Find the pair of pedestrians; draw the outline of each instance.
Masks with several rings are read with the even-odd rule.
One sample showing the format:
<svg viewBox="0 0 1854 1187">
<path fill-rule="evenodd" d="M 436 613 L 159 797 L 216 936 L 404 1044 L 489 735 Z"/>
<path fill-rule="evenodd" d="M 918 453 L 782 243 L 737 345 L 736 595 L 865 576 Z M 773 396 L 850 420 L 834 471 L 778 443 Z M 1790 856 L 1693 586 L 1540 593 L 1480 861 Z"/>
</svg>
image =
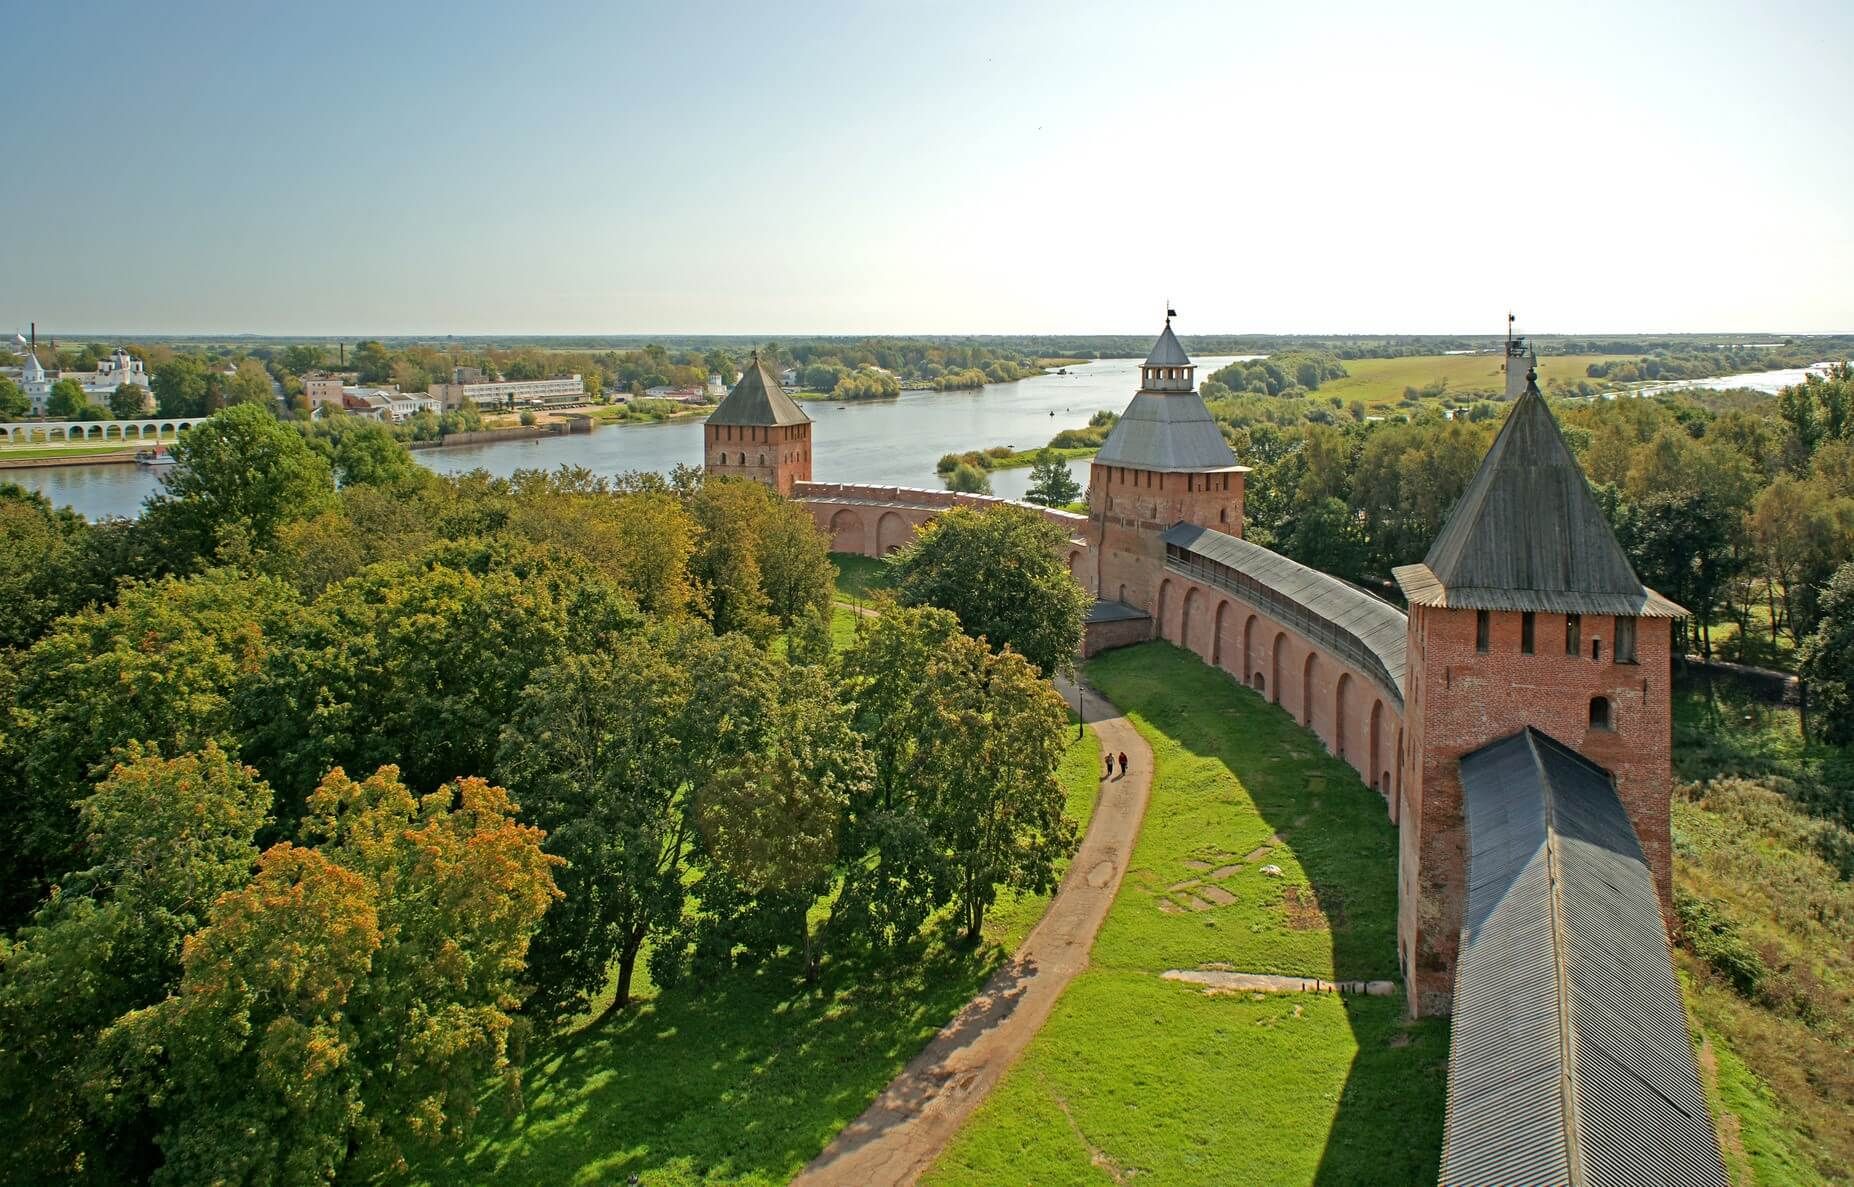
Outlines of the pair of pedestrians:
<svg viewBox="0 0 1854 1187">
<path fill-rule="evenodd" d="M 1104 778 L 1110 779 L 1114 777 L 1116 760 L 1117 760 L 1120 774 L 1123 778 L 1127 772 L 1129 764 L 1128 755 L 1124 752 L 1119 752 L 1117 756 L 1111 752 L 1105 756 L 1105 771 Z"/>
</svg>

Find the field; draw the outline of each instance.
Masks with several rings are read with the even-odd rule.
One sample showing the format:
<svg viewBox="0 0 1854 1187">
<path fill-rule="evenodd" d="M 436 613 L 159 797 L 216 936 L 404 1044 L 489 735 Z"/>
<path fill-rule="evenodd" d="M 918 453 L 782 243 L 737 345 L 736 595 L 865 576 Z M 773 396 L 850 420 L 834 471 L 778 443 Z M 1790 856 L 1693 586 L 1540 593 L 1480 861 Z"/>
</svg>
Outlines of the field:
<svg viewBox="0 0 1854 1187">
<path fill-rule="evenodd" d="M 886 589 L 888 582 L 888 565 L 884 559 L 844 553 L 832 553 L 830 559 L 837 566 L 836 595 L 841 600 L 866 604 L 880 591 Z"/>
<path fill-rule="evenodd" d="M 1406 1024 L 1400 996 L 1213 995 L 1159 977 L 1165 970 L 1206 966 L 1358 980 L 1395 977 L 1395 837 L 1381 800 L 1280 710 L 1174 647 L 1157 643 L 1108 654 L 1087 666 L 1088 678 L 1126 712 L 1155 750 L 1155 790 L 1129 871 L 1094 947 L 1090 967 L 1070 986 L 1042 1033 L 929 1174 L 930 1184 L 1068 1184 L 1150 1179 L 1156 1183 L 1434 1182 L 1441 1144 L 1448 1032 L 1445 1020 Z"/>
<path fill-rule="evenodd" d="M 862 956 L 826 957 L 818 986 L 805 988 L 799 962 L 791 956 L 702 985 L 659 991 L 640 968 L 640 1004 L 606 1020 L 589 1017 L 569 1032 L 536 1044 L 530 1051 L 520 1110 L 510 1113 L 500 1095 L 486 1095 L 475 1139 L 464 1149 L 416 1168 L 414 1180 L 423 1183 L 487 1182 L 542 1185 L 623 1183 L 632 1172 L 650 1187 L 785 1183 L 855 1117 L 977 990 L 1041 917 L 1050 896 L 1002 893 L 986 919 L 983 941 L 976 951 L 952 943 L 953 924 L 937 919 L 909 950 L 878 962 Z M 1099 746 L 1091 732 L 1070 744 L 1059 773 L 1078 832 L 1086 830 L 1098 791 Z"/>
<path fill-rule="evenodd" d="M 1854 835 L 1830 820 L 1845 808 L 1854 784 L 1848 756 L 1802 740 L 1795 710 L 1758 703 L 1719 681 L 1710 697 L 1702 683 L 1683 681 L 1675 687 L 1675 755 L 1678 779 L 1713 781 L 1677 787 L 1673 805 L 1676 892 L 1705 900 L 1751 968 L 1750 985 L 1733 983 L 1716 962 L 1696 955 L 1695 928 L 1676 954 L 1710 1087 L 1728 1164 L 1736 1182 L 1779 1185 L 1845 1181 L 1854 1162 L 1854 885 Z"/>
<path fill-rule="evenodd" d="M 1443 398 L 1477 390 L 1499 394 L 1505 390 L 1501 358 L 1493 354 L 1413 356 L 1396 358 L 1344 360 L 1347 377 L 1326 382 L 1310 395 L 1315 399 L 1340 398 L 1346 405 L 1357 399 L 1376 413 L 1403 400 L 1406 388 L 1422 389 L 1441 380 L 1447 383 Z M 1570 356 L 1542 356 L 1539 361 L 1541 387 L 1552 379 L 1583 380 L 1589 363 L 1620 356 L 1578 355 Z"/>
</svg>

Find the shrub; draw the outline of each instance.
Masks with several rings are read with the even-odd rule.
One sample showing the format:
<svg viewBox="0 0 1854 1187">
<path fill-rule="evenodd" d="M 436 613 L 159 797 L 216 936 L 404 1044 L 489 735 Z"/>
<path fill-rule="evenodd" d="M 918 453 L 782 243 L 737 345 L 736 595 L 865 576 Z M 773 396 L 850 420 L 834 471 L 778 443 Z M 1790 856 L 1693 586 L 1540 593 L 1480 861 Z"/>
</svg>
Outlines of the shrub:
<svg viewBox="0 0 1854 1187">
<path fill-rule="evenodd" d="M 1725 914 L 1721 903 L 1683 891 L 1676 891 L 1675 908 L 1681 923 L 1683 944 L 1729 983 L 1742 996 L 1754 999 L 1766 974 L 1766 967 L 1758 952 L 1740 936 L 1735 923 Z"/>
</svg>

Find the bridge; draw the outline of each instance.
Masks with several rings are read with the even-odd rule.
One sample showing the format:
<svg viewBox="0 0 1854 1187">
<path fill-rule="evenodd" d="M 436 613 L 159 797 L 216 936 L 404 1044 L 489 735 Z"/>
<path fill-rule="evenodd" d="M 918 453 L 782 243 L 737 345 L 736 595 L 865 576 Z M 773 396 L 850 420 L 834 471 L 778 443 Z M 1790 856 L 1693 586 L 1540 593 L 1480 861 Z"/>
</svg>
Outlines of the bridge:
<svg viewBox="0 0 1854 1187">
<path fill-rule="evenodd" d="M 113 420 L 0 422 L 0 439 L 11 445 L 100 442 L 156 441 L 189 429 L 207 418 L 203 417 L 159 417 L 145 419 Z"/>
</svg>

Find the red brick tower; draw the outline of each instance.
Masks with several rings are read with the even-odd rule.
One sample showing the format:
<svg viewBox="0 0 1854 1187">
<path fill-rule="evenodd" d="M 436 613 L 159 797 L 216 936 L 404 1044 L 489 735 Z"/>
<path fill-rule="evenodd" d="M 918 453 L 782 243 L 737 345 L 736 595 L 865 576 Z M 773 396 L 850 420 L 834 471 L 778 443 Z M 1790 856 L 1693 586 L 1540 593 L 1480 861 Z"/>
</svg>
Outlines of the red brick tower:
<svg viewBox="0 0 1854 1187">
<path fill-rule="evenodd" d="M 1686 611 L 1641 584 L 1623 553 L 1536 385 L 1534 373 L 1423 563 L 1393 571 L 1409 602 L 1400 846 L 1399 949 L 1414 1013 L 1446 1012 L 1450 1006 L 1466 888 L 1463 791 L 1459 770 L 1461 757 L 1531 726 L 1606 769 L 1636 831 L 1667 915 L 1671 901 L 1669 810 L 1671 788 L 1670 621 Z"/>
<path fill-rule="evenodd" d="M 783 495 L 791 495 L 794 483 L 811 480 L 811 419 L 783 390 L 755 350 L 738 383 L 704 423 L 704 464 L 708 475 L 749 478 L 767 484 Z"/>
<path fill-rule="evenodd" d="M 1194 366 L 1174 335 L 1169 318 L 1141 370 L 1141 386 L 1091 465 L 1088 500 L 1096 556 L 1095 597 L 1153 612 L 1156 583 L 1164 565 L 1163 531 L 1179 523 L 1189 523 L 1241 537 L 1243 529 L 1244 476 L 1249 471 L 1239 464 L 1194 386 Z"/>
</svg>

